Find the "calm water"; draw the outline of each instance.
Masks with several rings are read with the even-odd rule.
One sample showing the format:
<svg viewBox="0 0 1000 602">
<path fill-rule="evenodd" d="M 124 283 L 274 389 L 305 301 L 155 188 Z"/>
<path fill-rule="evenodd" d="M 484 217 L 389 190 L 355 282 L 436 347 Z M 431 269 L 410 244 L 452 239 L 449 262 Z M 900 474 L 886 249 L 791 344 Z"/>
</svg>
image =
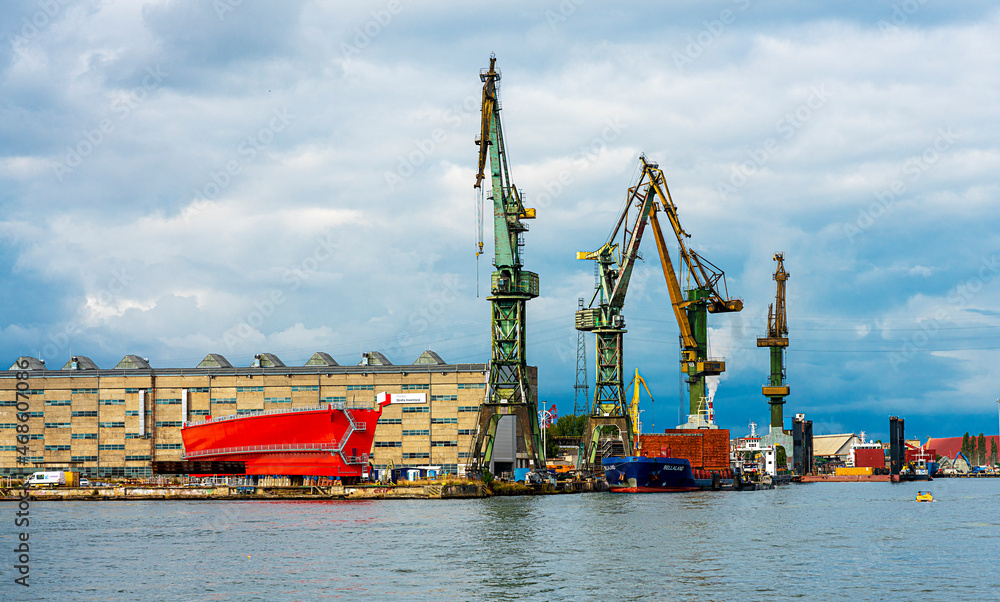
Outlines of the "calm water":
<svg viewBox="0 0 1000 602">
<path fill-rule="evenodd" d="M 809 484 L 751 493 L 703 493 L 637 496 L 602 494 L 454 501 L 308 502 L 173 502 L 33 503 L 31 510 L 31 590 L 11 585 L 13 554 L 4 552 L 0 598 L 5 600 L 202 599 L 210 600 L 383 599 L 762 599 L 800 597 L 815 599 L 991 599 L 1000 591 L 1000 480 L 953 479 L 924 484 Z M 4 522 L 2 550 L 11 550 L 14 504 L 0 504 L 12 518 Z M 918 488 L 931 489 L 938 501 L 930 505 L 912 501 Z"/>
</svg>

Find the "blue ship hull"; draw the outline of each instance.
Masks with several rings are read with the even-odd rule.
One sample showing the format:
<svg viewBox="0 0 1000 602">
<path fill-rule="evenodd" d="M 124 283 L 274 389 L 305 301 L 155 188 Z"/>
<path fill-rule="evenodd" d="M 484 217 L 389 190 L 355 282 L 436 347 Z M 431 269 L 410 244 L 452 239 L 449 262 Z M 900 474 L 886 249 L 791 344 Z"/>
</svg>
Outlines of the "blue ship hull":
<svg viewBox="0 0 1000 602">
<path fill-rule="evenodd" d="M 694 479 L 689 461 L 685 459 L 661 457 L 654 458 L 639 456 L 630 456 L 626 457 L 610 457 L 603 459 L 604 473 L 612 493 L 653 493 L 693 491 L 701 489 Z"/>
</svg>

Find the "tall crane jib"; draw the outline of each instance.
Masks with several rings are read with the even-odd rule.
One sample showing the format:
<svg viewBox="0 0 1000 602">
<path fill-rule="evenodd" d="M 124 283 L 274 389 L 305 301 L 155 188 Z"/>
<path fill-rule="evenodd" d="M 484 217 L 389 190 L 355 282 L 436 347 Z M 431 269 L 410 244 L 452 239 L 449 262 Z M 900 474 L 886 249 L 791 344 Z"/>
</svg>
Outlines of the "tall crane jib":
<svg viewBox="0 0 1000 602">
<path fill-rule="evenodd" d="M 469 457 L 473 470 L 489 470 L 495 474 L 510 472 L 517 468 L 541 468 L 545 466 L 541 453 L 541 434 L 538 421 L 536 396 L 528 378 L 525 351 L 526 302 L 539 294 L 538 274 L 522 269 L 521 249 L 527 226 L 521 221 L 535 218 L 535 209 L 523 207 L 521 192 L 511 181 L 500 116 L 499 85 L 501 74 L 496 68 L 496 56 L 491 54 L 489 68 L 481 70 L 482 92 L 481 130 L 476 142 L 479 147 L 478 170 L 475 187 L 482 196 L 488 161 L 491 188 L 486 198 L 493 203 L 495 269 L 491 278 L 491 360 L 485 400 L 481 406 L 476 439 Z M 513 444 L 508 436 L 498 441 L 497 434 L 501 421 L 512 421 L 513 428 L 500 428 L 503 433 L 514 432 Z"/>
<path fill-rule="evenodd" d="M 654 195 L 649 193 L 649 184 L 644 177 L 634 186 L 629 188 L 625 205 L 607 242 L 594 252 L 577 252 L 577 259 L 594 260 L 598 268 L 598 285 L 588 307 L 579 309 L 576 314 L 575 326 L 578 330 L 594 332 L 596 342 L 596 387 L 583 442 L 583 455 L 579 467 L 586 469 L 598 468 L 597 450 L 602 437 L 620 441 L 622 455 L 633 455 L 635 445 L 633 420 L 625 396 L 623 374 L 625 321 L 622 311 L 635 261 L 640 258 L 639 249 L 643 233 L 651 213 Z"/>
<path fill-rule="evenodd" d="M 790 393 L 790 389 L 785 380 L 784 353 L 789 344 L 786 311 L 786 282 L 790 276 L 784 267 L 783 253 L 776 253 L 772 258 L 777 264 L 773 278 L 776 283 L 776 292 L 775 303 L 769 306 L 767 335 L 757 339 L 757 346 L 770 348 L 770 377 L 768 383 L 761 388 L 770 405 L 771 421 L 771 431 L 783 430 L 783 406 L 786 398 Z"/>
<path fill-rule="evenodd" d="M 642 157 L 642 179 L 648 182 L 649 196 L 656 196 L 656 201 L 651 208 L 650 219 L 671 303 L 680 332 L 681 358 L 681 372 L 685 374 L 688 387 L 688 421 L 677 428 L 715 428 L 707 403 L 705 380 L 707 376 L 716 376 L 725 372 L 725 360 L 709 356 L 707 314 L 737 312 L 743 309 L 743 300 L 730 297 L 726 285 L 724 272 L 690 248 L 686 241 L 690 236 L 682 227 L 664 175 L 658 166 Z M 680 275 L 675 271 L 658 217 L 658 212 L 665 215 L 677 241 L 680 267 L 687 272 L 687 288 L 682 291 Z"/>
</svg>

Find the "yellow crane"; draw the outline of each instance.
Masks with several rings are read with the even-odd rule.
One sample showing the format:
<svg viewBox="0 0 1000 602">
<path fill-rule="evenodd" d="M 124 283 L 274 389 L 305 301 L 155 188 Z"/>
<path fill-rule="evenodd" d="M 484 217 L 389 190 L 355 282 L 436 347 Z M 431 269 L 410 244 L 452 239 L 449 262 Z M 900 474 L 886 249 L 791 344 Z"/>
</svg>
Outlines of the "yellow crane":
<svg viewBox="0 0 1000 602">
<path fill-rule="evenodd" d="M 655 401 L 645 381 L 639 372 L 637 367 L 635 371 L 635 376 L 629 386 L 634 388 L 630 408 L 630 412 L 633 431 L 633 439 L 638 445 L 638 439 L 641 434 L 641 425 L 639 419 L 639 413 L 640 393 L 639 386 L 640 382 L 647 392 L 651 403 Z"/>
</svg>

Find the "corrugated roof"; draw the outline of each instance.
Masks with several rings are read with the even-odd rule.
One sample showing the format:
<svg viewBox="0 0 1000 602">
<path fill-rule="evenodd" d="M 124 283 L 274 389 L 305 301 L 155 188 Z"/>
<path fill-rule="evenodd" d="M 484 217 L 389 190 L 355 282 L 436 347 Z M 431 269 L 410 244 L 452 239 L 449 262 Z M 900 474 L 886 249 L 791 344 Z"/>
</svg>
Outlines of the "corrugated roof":
<svg viewBox="0 0 1000 602">
<path fill-rule="evenodd" d="M 948 437 L 946 438 L 929 438 L 924 447 L 928 449 L 932 449 L 936 454 L 953 459 L 961 450 L 963 437 Z M 987 447 L 990 450 L 990 440 L 994 441 L 998 440 L 998 436 L 985 436 Z M 978 446 L 978 435 L 976 435 L 977 444 Z M 973 437 L 970 433 L 970 438 Z M 997 444 L 1000 445 L 1000 440 Z"/>
<path fill-rule="evenodd" d="M 854 440 L 859 440 L 856 434 L 852 433 L 846 434 L 814 435 L 813 440 L 813 453 L 815 457 L 826 456 L 839 456 L 846 455 L 849 451 Z"/>
<path fill-rule="evenodd" d="M 136 355 L 125 355 L 114 368 L 116 369 L 148 369 L 151 367 L 146 360 Z"/>
<path fill-rule="evenodd" d="M 233 368 L 232 364 L 223 356 L 220 354 L 210 353 L 198 364 L 197 368 Z"/>
<path fill-rule="evenodd" d="M 363 353 L 363 358 L 359 365 L 375 366 L 379 365 L 384 366 L 392 366 L 393 364 L 387 359 L 385 355 L 377 351 L 372 351 Z"/>
<path fill-rule="evenodd" d="M 305 366 L 337 366 L 339 365 L 331 355 L 325 352 L 317 352 L 306 362 Z"/>
<path fill-rule="evenodd" d="M 99 367 L 89 358 L 85 356 L 73 356 L 62 368 L 62 370 L 99 370 Z"/>
<path fill-rule="evenodd" d="M 413 363 L 414 365 L 429 364 L 439 364 L 443 365 L 447 363 L 435 352 L 431 350 L 425 350 Z"/>
<path fill-rule="evenodd" d="M 44 360 L 28 356 L 20 356 L 17 360 L 10 368 L 9 370 L 19 371 L 24 370 L 45 370 L 46 368 Z"/>
<path fill-rule="evenodd" d="M 283 361 L 274 354 L 270 353 L 262 353 L 255 356 L 254 362 L 251 365 L 251 367 L 284 367 L 286 366 Z"/>
</svg>

